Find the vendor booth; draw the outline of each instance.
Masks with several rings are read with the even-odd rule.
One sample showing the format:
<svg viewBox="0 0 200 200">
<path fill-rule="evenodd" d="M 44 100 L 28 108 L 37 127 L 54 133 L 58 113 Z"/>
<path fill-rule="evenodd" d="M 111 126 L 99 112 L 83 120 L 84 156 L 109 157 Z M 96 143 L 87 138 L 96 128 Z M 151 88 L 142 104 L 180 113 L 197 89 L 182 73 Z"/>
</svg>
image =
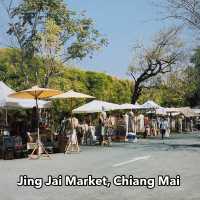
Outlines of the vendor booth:
<svg viewBox="0 0 200 200">
<path fill-rule="evenodd" d="M 92 134 L 95 135 L 95 140 L 99 142 L 101 144 L 110 144 L 110 139 L 113 134 L 117 135 L 116 134 L 115 127 L 118 126 L 121 130 L 124 126 L 120 123 L 121 122 L 115 123 L 115 119 L 110 115 L 105 112 L 109 111 L 120 110 L 120 105 L 108 102 L 98 100 L 94 100 L 90 102 L 73 110 L 72 112 L 75 114 L 93 114 L 98 113 L 97 119 L 96 123 L 90 124 L 88 129 L 91 133 L 94 132 L 96 132 Z M 125 133 L 124 129 L 123 132 Z"/>
<path fill-rule="evenodd" d="M 0 81 L 0 92 L 1 90 L 0 99 L 0 125 L 1 135 L 0 135 L 2 143 L 0 145 L 0 154 L 2 154 L 2 149 L 5 149 L 4 144 L 4 139 L 6 134 L 8 140 L 12 141 L 13 150 L 16 154 L 16 148 L 27 148 L 25 147 L 31 148 L 31 145 L 28 145 L 29 142 L 34 143 L 36 139 L 36 129 L 35 131 L 36 121 L 35 100 L 19 98 L 15 98 L 7 97 L 16 91 L 13 90 L 4 83 Z M 42 134 L 44 135 L 43 139 L 47 142 L 47 138 L 51 138 L 51 134 L 49 134 L 50 130 L 47 130 L 47 118 L 50 118 L 45 110 L 51 108 L 51 102 L 47 101 L 39 100 L 38 102 L 38 106 L 40 110 L 40 125 L 43 130 Z M 32 141 L 29 139 L 32 138 Z"/>
</svg>

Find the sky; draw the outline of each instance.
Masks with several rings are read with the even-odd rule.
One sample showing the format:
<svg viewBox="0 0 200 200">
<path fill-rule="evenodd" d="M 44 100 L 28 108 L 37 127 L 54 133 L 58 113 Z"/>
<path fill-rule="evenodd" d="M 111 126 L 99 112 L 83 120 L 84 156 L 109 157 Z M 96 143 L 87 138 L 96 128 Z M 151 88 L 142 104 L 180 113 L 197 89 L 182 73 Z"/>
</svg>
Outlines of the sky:
<svg viewBox="0 0 200 200">
<path fill-rule="evenodd" d="M 139 41 L 143 41 L 145 45 L 149 45 L 152 37 L 157 32 L 163 28 L 166 28 L 169 24 L 163 21 L 157 20 L 160 16 L 159 15 L 160 13 L 159 8 L 152 4 L 152 0 L 65 0 L 71 10 L 80 11 L 86 11 L 86 15 L 90 17 L 95 21 L 96 27 L 109 41 L 109 45 L 105 47 L 100 51 L 95 54 L 92 59 L 86 58 L 81 61 L 72 62 L 72 64 L 82 68 L 82 69 L 96 71 L 104 72 L 109 74 L 115 76 L 122 78 L 128 78 L 127 72 L 128 66 L 131 62 L 133 46 Z M 1 35 L 0 40 L 0 46 L 4 46 L 8 43 L 6 35 L 8 20 L 5 11 L 4 13 L 0 7 L 0 31 Z"/>
<path fill-rule="evenodd" d="M 139 41 L 143 41 L 147 45 L 149 45 L 151 39 L 156 32 L 162 30 L 160 29 L 165 28 L 169 25 L 162 21 L 156 20 L 161 16 L 157 16 L 160 14 L 159 8 L 152 4 L 152 0 L 84 0 L 67 0 L 68 5 L 73 9 L 78 11 L 85 10 L 87 15 L 94 19 L 96 24 L 97 29 L 108 38 L 109 42 L 108 47 L 103 48 L 100 52 L 96 53 L 93 59 L 88 58 L 80 62 L 76 62 L 76 65 L 80 66 L 86 69 L 105 72 L 112 75 L 124 78 L 127 78 L 127 70 L 132 58 L 133 54 L 132 50 L 134 45 Z"/>
</svg>

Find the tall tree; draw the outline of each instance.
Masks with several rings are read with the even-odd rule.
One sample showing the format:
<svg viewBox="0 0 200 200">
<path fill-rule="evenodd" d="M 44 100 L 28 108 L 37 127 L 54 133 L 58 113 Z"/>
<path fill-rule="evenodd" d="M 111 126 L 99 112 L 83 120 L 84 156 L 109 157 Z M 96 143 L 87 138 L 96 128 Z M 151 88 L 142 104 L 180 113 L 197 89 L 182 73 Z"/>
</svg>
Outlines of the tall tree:
<svg viewBox="0 0 200 200">
<path fill-rule="evenodd" d="M 72 59 L 82 59 L 88 55 L 92 56 L 93 52 L 106 45 L 108 41 L 95 29 L 93 19 L 86 17 L 84 13 L 77 13 L 70 10 L 63 0 L 39 0 L 35 1 L 31 0 L 21 0 L 18 5 L 14 5 L 12 0 L 6 8 L 10 21 L 9 25 L 8 34 L 12 36 L 16 39 L 17 47 L 20 48 L 21 55 L 20 72 L 24 76 L 24 80 L 26 84 L 30 83 L 30 75 L 32 71 L 36 72 L 37 68 L 31 61 L 39 52 L 39 48 L 38 43 L 42 42 L 42 38 L 39 33 L 43 31 L 48 20 L 53 20 L 56 26 L 60 27 L 59 38 L 59 43 L 58 45 L 63 47 L 63 49 L 59 56 L 61 61 L 65 63 Z M 37 79 L 38 74 L 37 75 L 35 79 Z"/>
<path fill-rule="evenodd" d="M 189 67 L 187 70 L 188 78 L 190 79 L 190 83 L 189 83 L 192 88 L 193 88 L 192 92 L 188 93 L 187 96 L 187 100 L 190 104 L 192 106 L 198 106 L 200 105 L 199 101 L 200 103 L 200 48 L 197 48 L 194 53 L 191 59 L 192 64 L 193 62 L 193 67 Z"/>
<path fill-rule="evenodd" d="M 150 81 L 158 75 L 163 74 L 170 72 L 173 66 L 175 65 L 181 54 L 181 49 L 180 51 L 181 44 L 179 41 L 177 36 L 180 28 L 171 28 L 166 31 L 159 32 L 153 41 L 151 47 L 147 48 L 146 49 L 143 45 L 139 45 L 135 48 L 136 50 L 133 57 L 133 61 L 129 67 L 129 74 L 133 79 L 134 83 L 133 88 L 133 92 L 131 101 L 134 103 L 138 100 L 139 96 L 142 94 L 142 90 L 147 87 L 151 87 Z"/>
<path fill-rule="evenodd" d="M 162 7 L 166 8 L 165 9 L 165 11 L 164 15 L 165 15 L 164 19 L 174 19 L 182 21 L 184 24 L 190 27 L 192 27 L 199 31 L 200 31 L 200 0 L 165 0 L 161 2 Z"/>
<path fill-rule="evenodd" d="M 56 76 L 61 73 L 59 71 L 59 66 L 60 58 L 59 54 L 62 49 L 62 47 L 60 44 L 60 34 L 62 31 L 60 27 L 56 24 L 54 20 L 50 19 L 48 19 L 45 24 L 44 31 L 38 34 L 39 40 L 37 45 L 38 49 L 38 54 L 41 58 L 43 62 L 44 67 L 42 69 L 42 73 L 45 76 L 41 76 L 39 74 L 41 70 L 38 68 L 36 68 L 36 80 L 38 76 L 39 77 L 40 77 L 40 81 L 42 86 L 44 87 L 48 87 L 50 78 Z"/>
</svg>

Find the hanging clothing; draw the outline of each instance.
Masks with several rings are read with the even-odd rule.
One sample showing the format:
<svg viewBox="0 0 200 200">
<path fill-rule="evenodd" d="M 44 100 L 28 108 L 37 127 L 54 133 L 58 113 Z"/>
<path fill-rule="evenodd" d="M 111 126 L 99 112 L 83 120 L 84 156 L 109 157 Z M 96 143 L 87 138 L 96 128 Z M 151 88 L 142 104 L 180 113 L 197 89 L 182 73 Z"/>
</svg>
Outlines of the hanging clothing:
<svg viewBox="0 0 200 200">
<path fill-rule="evenodd" d="M 165 137 L 169 137 L 170 135 L 171 130 L 170 129 L 170 118 L 168 118 L 167 122 L 168 124 L 167 125 L 166 134 L 165 132 Z"/>
<path fill-rule="evenodd" d="M 155 137 L 157 134 L 157 123 L 156 119 L 152 119 L 152 133 Z"/>
<path fill-rule="evenodd" d="M 145 130 L 144 121 L 144 115 L 140 114 L 138 118 L 139 118 L 139 131 L 142 132 Z"/>
<path fill-rule="evenodd" d="M 128 114 L 126 114 L 123 116 L 125 124 L 126 136 L 128 135 L 129 129 L 129 118 Z"/>
<path fill-rule="evenodd" d="M 135 133 L 136 132 L 135 127 L 135 117 L 133 112 L 132 111 L 128 113 L 129 115 L 129 132 Z"/>
<path fill-rule="evenodd" d="M 104 112 L 104 111 L 100 113 L 99 121 L 101 129 L 101 135 L 104 136 L 105 134 L 105 126 L 107 117 L 106 112 Z"/>
<path fill-rule="evenodd" d="M 71 137 L 71 141 L 73 145 L 77 144 L 77 138 L 76 129 L 73 129 Z"/>
<path fill-rule="evenodd" d="M 178 129 L 180 130 L 178 131 L 182 133 L 183 129 L 183 119 L 181 117 L 178 119 L 178 123 L 179 127 L 178 125 L 179 128 Z"/>
</svg>

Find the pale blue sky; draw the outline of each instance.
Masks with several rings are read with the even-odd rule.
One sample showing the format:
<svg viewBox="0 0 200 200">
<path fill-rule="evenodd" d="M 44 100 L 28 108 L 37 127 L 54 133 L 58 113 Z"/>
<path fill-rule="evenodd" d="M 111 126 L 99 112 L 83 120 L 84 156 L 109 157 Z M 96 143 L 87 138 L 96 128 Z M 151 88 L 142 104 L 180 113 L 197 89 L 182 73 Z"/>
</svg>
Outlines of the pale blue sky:
<svg viewBox="0 0 200 200">
<path fill-rule="evenodd" d="M 152 5 L 152 0 L 66 0 L 69 7 L 73 10 L 77 11 L 81 11 L 86 10 L 87 15 L 95 20 L 97 29 L 108 38 L 109 42 L 108 47 L 103 48 L 101 51 L 94 55 L 93 59 L 87 58 L 80 62 L 73 63 L 87 70 L 91 70 L 105 72 L 115 76 L 127 78 L 126 72 L 131 59 L 131 49 L 138 40 L 143 41 L 147 44 L 149 43 L 154 33 L 155 33 L 161 29 L 168 26 L 165 21 L 158 21 L 154 19 L 161 17 L 159 15 L 159 10 L 156 6 Z M 1 35 L 0 40 L 0 46 L 4 46 L 9 42 L 6 36 L 7 24 L 8 20 L 5 13 L 0 8 L 0 31 Z"/>
<path fill-rule="evenodd" d="M 68 4 L 72 9 L 79 10 L 87 10 L 87 15 L 91 17 L 95 20 L 97 28 L 108 38 L 109 42 L 109 46 L 105 48 L 100 52 L 95 55 L 93 59 L 83 59 L 85 60 L 77 63 L 78 65 L 90 70 L 94 70 L 106 72 L 110 74 L 125 78 L 127 77 L 126 72 L 131 59 L 131 50 L 134 44 L 139 40 L 148 44 L 154 33 L 167 26 L 166 22 L 155 20 L 162 16 L 159 16 L 160 10 L 154 5 L 152 5 L 152 0 L 67 0 Z"/>
</svg>

